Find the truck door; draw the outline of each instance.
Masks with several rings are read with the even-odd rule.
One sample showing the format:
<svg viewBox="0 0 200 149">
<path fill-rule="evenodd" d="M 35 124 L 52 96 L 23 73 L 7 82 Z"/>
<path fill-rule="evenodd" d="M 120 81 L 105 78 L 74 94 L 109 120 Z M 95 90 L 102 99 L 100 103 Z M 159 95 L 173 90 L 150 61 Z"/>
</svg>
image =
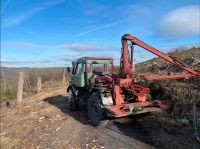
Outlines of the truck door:
<svg viewBox="0 0 200 149">
<path fill-rule="evenodd" d="M 85 78 L 83 70 L 84 70 L 83 67 L 84 69 L 84 64 L 82 63 L 76 63 L 74 67 L 73 75 L 72 80 L 72 84 L 73 84 L 78 87 L 84 87 L 85 86 L 85 82 L 84 78 Z"/>
</svg>

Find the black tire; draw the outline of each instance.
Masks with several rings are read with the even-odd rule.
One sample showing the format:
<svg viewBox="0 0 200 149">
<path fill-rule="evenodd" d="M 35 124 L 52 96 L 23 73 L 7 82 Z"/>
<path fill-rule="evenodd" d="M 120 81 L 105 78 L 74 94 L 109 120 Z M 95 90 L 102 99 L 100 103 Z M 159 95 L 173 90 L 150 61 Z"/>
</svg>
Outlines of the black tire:
<svg viewBox="0 0 200 149">
<path fill-rule="evenodd" d="M 101 96 L 97 93 L 95 93 L 91 95 L 88 100 L 88 115 L 89 123 L 94 126 L 96 127 L 97 126 L 100 124 L 101 124 L 102 120 L 106 117 L 106 110 L 104 106 L 103 107 L 100 97 Z"/>
<path fill-rule="evenodd" d="M 69 107 L 71 111 L 75 111 L 79 109 L 79 104 L 77 100 L 75 100 L 75 96 L 72 91 L 73 90 L 69 89 L 68 96 L 69 103 Z"/>
</svg>

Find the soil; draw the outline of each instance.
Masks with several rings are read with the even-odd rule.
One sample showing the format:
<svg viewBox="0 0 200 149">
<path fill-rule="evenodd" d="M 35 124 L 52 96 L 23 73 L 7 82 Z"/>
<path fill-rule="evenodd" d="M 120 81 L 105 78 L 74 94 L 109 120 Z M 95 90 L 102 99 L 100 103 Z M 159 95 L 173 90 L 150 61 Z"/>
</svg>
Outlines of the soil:
<svg viewBox="0 0 200 149">
<path fill-rule="evenodd" d="M 72 112 L 70 111 L 66 92 L 66 88 L 55 89 L 50 89 L 37 94 L 29 98 L 21 105 L 16 106 L 12 102 L 10 108 L 2 105 L 1 110 L 1 148 L 4 149 L 16 148 L 25 149 L 55 149 L 59 148 L 68 149 L 80 149 L 112 149 L 110 148 L 119 149 L 141 149 L 168 148 L 172 149 L 174 148 L 179 149 L 183 148 L 194 149 L 200 149 L 200 144 L 193 138 L 193 130 L 191 124 L 185 125 L 181 124 L 167 115 L 165 111 L 137 116 L 114 119 L 109 119 L 102 125 L 98 127 L 94 127 L 88 124 L 87 117 L 87 111 L 82 104 L 80 111 Z"/>
</svg>

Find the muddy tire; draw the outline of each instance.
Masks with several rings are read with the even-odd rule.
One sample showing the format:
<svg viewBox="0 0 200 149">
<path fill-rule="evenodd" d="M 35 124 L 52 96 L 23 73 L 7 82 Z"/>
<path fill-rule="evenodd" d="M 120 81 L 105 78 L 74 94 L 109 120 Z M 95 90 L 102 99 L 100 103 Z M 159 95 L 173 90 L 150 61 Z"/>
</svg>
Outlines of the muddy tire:
<svg viewBox="0 0 200 149">
<path fill-rule="evenodd" d="M 91 95 L 88 100 L 88 115 L 89 123 L 94 126 L 95 126 L 95 127 L 99 125 L 104 121 L 102 121 L 106 116 L 106 110 L 104 106 L 103 107 L 100 97 L 101 96 L 97 93 L 95 93 Z"/>
<path fill-rule="evenodd" d="M 79 105 L 77 100 L 75 100 L 75 96 L 71 90 L 69 90 L 68 95 L 69 103 L 69 107 L 71 111 L 74 111 L 79 109 Z"/>
</svg>

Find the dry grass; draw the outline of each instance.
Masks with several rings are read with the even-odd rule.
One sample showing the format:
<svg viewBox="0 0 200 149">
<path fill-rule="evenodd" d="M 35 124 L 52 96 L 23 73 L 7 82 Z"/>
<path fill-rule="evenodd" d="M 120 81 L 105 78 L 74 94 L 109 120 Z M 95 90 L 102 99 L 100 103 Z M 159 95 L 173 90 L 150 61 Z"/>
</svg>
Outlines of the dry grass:
<svg viewBox="0 0 200 149">
<path fill-rule="evenodd" d="M 37 78 L 40 77 L 42 78 L 42 88 L 58 87 L 64 84 L 62 82 L 63 76 L 63 72 L 64 68 L 11 68 L 1 67 L 1 74 L 2 72 L 1 79 L 1 92 L 0 101 L 16 99 L 16 94 L 18 78 L 18 73 L 21 71 L 23 71 L 25 75 L 24 78 L 24 97 L 26 97 L 30 95 L 35 93 L 37 84 Z M 69 80 L 68 75 L 66 72 L 66 80 Z"/>
</svg>

